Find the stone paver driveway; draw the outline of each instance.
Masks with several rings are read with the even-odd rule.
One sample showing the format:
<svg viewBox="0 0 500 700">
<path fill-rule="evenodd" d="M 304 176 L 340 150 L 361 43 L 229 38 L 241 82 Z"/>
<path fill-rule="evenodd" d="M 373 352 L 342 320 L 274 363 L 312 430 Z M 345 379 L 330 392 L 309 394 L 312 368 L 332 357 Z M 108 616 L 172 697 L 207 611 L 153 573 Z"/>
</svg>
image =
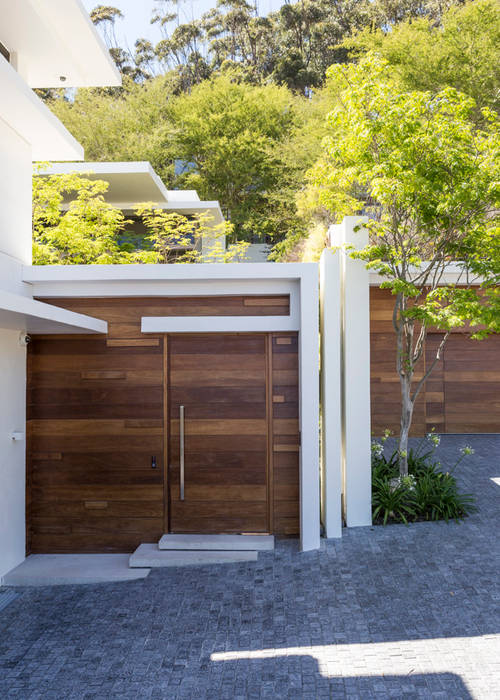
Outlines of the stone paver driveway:
<svg viewBox="0 0 500 700">
<path fill-rule="evenodd" d="M 0 614 L 0 698 L 55 698 L 170 698 L 217 699 L 260 698 L 444 698 L 500 698 L 500 619 L 499 572 L 500 437 L 448 437 L 443 439 L 439 454 L 444 461 L 467 441 L 477 452 L 459 472 L 463 488 L 477 495 L 480 511 L 462 523 L 365 528 L 346 532 L 342 540 L 325 542 L 320 552 L 299 554 L 296 541 L 279 542 L 275 553 L 260 554 L 258 563 L 155 571 L 145 580 L 126 583 L 27 589 Z"/>
</svg>

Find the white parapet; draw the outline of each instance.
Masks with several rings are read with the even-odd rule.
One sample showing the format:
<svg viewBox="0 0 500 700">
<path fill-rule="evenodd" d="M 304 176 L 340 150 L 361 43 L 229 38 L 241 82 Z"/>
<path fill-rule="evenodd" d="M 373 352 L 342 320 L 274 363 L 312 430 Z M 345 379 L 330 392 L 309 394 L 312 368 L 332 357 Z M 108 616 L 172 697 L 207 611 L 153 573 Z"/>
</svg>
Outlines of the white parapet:
<svg viewBox="0 0 500 700">
<path fill-rule="evenodd" d="M 363 217 L 352 216 L 344 218 L 343 222 L 330 228 L 330 244 L 337 252 L 325 252 L 325 271 L 335 278 L 335 272 L 329 259 L 332 254 L 338 257 L 340 281 L 340 319 L 331 310 L 332 299 L 330 291 L 323 330 L 323 340 L 327 356 L 332 336 L 340 323 L 341 402 L 331 380 L 324 388 L 323 401 L 324 418 L 328 420 L 337 413 L 335 404 L 340 405 L 342 417 L 342 435 L 341 464 L 343 503 L 343 514 L 347 527 L 371 525 L 370 372 L 370 322 L 369 299 L 369 273 L 363 261 L 351 259 L 346 246 L 359 250 L 368 244 L 368 231 L 361 225 L 367 220 Z M 336 488 L 338 474 L 338 459 L 335 450 L 335 439 L 328 436 L 328 423 L 324 423 L 327 433 L 324 472 L 327 476 L 326 530 L 328 536 L 335 536 L 336 529 L 334 523 L 329 526 L 328 509 L 335 523 L 338 504 Z M 334 360 L 327 360 L 327 383 Z M 328 281 L 324 289 L 328 293 Z"/>
</svg>

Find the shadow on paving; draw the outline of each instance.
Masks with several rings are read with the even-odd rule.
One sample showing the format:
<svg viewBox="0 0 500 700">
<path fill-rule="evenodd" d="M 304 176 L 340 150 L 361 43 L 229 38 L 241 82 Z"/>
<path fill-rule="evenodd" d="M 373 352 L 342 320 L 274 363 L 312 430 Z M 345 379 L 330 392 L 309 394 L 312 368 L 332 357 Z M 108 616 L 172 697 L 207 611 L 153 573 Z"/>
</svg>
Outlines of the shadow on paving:
<svg viewBox="0 0 500 700">
<path fill-rule="evenodd" d="M 454 673 L 431 673 L 367 675 L 346 675 L 329 677 L 319 671 L 316 660 L 306 655 L 286 657 L 275 660 L 254 660 L 249 664 L 245 662 L 225 662 L 220 686 L 222 695 L 226 684 L 236 695 L 226 697 L 257 698 L 263 697 L 304 700 L 316 700 L 320 698 L 358 698 L 364 700 L 395 698 L 409 700 L 413 698 L 432 697 L 450 700 L 474 700 L 460 676 Z M 303 682 L 304 676 L 308 681 Z"/>
<path fill-rule="evenodd" d="M 462 681 L 460 664 L 480 637 L 500 633 L 499 547 L 498 534 L 500 487 L 492 479 L 500 476 L 500 436 L 444 437 L 438 454 L 444 462 L 466 442 L 477 451 L 456 473 L 463 490 L 475 493 L 480 510 L 462 523 L 422 523 L 346 530 L 342 539 L 323 541 L 321 551 L 299 553 L 297 540 L 278 541 L 275 552 L 261 553 L 257 562 L 205 567 L 154 570 L 147 579 L 125 583 L 17 589 L 22 595 L 0 612 L 0 697 L 39 698 L 131 697 L 182 698 L 292 697 L 300 675 L 300 690 L 294 697 L 306 697 L 307 686 L 315 689 L 309 697 L 335 697 L 335 684 L 350 697 L 349 683 L 358 688 L 351 697 L 369 698 L 362 687 L 380 698 L 393 697 L 471 697 Z M 356 645 L 390 643 L 410 644 L 414 640 L 430 640 L 419 646 L 417 670 L 433 670 L 430 674 L 400 676 L 398 667 L 383 664 L 384 677 L 373 676 L 348 653 Z M 341 649 L 347 654 L 341 677 L 326 678 L 319 672 L 317 659 L 310 656 L 309 647 L 326 645 L 334 656 Z M 276 659 L 212 661 L 212 655 L 274 649 Z M 486 677 L 499 659 L 485 642 L 474 677 Z M 433 665 L 441 640 L 454 640 L 443 666 Z M 256 669 L 255 684 L 240 693 L 240 682 L 248 682 L 246 666 Z M 300 648 L 290 659 L 281 650 Z M 282 681 L 268 680 L 269 673 Z M 407 695 L 395 689 L 409 688 Z M 444 668 L 451 673 L 433 673 Z"/>
</svg>

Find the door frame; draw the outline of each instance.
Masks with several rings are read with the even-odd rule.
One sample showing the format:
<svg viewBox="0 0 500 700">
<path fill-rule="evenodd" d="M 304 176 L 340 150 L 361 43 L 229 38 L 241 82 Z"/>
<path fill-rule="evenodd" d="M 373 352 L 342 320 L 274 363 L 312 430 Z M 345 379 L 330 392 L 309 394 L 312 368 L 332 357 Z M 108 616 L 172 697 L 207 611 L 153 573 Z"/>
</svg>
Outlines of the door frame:
<svg viewBox="0 0 500 700">
<path fill-rule="evenodd" d="M 277 288 L 290 294 L 290 316 L 147 316 L 141 318 L 141 332 L 157 334 L 216 332 L 299 332 L 299 422 L 301 438 L 300 457 L 300 544 L 302 552 L 320 547 L 320 470 L 319 447 L 319 314 L 318 266 L 314 263 L 239 263 L 234 264 L 201 264 L 185 266 L 153 266 L 161 268 L 163 283 L 148 285 L 148 293 L 160 296 L 179 294 L 179 287 L 175 286 L 166 291 L 164 275 L 193 284 L 204 283 L 202 287 L 192 286 L 191 294 L 200 295 L 201 291 L 211 296 L 223 296 L 237 293 L 241 290 L 261 296 L 267 293 L 275 293 Z M 340 367 L 336 378 L 340 387 Z M 334 427 L 340 437 L 340 424 Z M 339 297 L 335 294 L 335 303 L 339 303 Z M 336 340 L 340 341 L 340 329 Z"/>
</svg>

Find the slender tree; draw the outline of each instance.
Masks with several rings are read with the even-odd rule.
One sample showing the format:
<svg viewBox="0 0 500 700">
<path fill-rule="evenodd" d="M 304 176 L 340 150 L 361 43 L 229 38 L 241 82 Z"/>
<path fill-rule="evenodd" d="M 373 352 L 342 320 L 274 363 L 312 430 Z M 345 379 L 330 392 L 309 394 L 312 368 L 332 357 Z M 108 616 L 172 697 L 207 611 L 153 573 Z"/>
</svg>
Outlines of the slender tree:
<svg viewBox="0 0 500 700">
<path fill-rule="evenodd" d="M 397 350 L 396 366 L 401 388 L 401 413 L 399 447 L 401 476 L 408 473 L 408 440 L 415 402 L 425 382 L 441 358 L 443 348 L 452 329 L 470 324 L 472 337 L 480 339 L 500 330 L 500 234 L 499 217 L 500 195 L 500 136 L 498 119 L 490 109 L 482 109 L 484 127 L 477 129 L 472 118 L 475 107 L 473 100 L 450 87 L 435 94 L 427 92 L 399 92 L 387 63 L 369 54 L 357 64 L 332 66 L 328 73 L 331 87 L 339 99 L 338 107 L 329 115 L 331 134 L 326 140 L 324 155 L 311 172 L 311 179 L 319 190 L 319 198 L 338 215 L 359 213 L 361 209 L 369 213 L 370 245 L 360 252 L 350 254 L 367 262 L 367 266 L 381 275 L 381 286 L 390 290 L 394 298 L 393 319 Z M 441 341 L 431 363 L 422 368 L 426 337 L 430 328 L 441 332 Z M 457 280 L 451 283 L 445 274 L 451 264 L 457 271 Z"/>
</svg>

